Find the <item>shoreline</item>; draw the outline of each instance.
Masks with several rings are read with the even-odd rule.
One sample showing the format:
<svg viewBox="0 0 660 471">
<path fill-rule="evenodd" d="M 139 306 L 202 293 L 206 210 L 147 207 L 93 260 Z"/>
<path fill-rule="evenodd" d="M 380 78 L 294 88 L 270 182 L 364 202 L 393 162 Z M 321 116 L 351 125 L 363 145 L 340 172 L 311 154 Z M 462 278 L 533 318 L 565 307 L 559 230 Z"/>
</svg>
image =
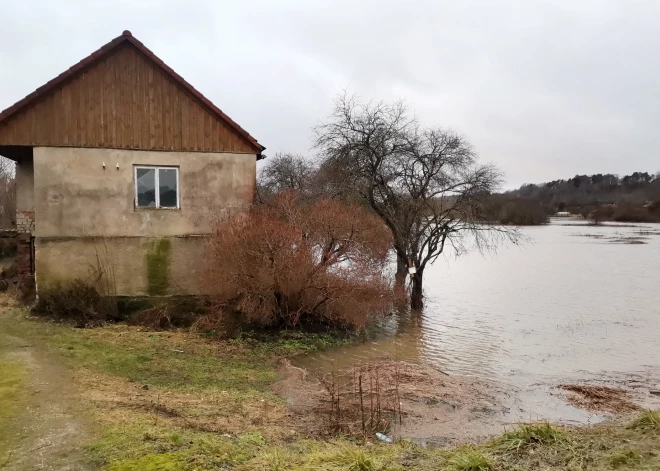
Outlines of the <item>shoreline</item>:
<svg viewBox="0 0 660 471">
<path fill-rule="evenodd" d="M 637 416 L 641 425 L 628 428 L 627 417 L 594 426 L 565 427 L 542 424 L 512 424 L 503 435 L 499 424 L 485 430 L 480 413 L 489 417 L 501 411 L 500 393 L 508 393 L 508 389 L 490 389 L 472 379 L 444 374 L 415 365 L 387 362 L 379 372 L 386 385 L 393 374 L 397 374 L 404 418 L 398 436 L 432 436 L 400 440 L 392 445 L 383 444 L 370 434 L 364 440 L 336 434 L 324 437 L 310 433 L 309 427 L 321 422 L 324 416 L 313 413 L 314 403 L 296 411 L 297 403 L 290 390 L 284 390 L 284 399 L 273 392 L 293 377 L 289 387 L 300 392 L 311 377 L 296 367 L 287 367 L 278 352 L 296 350 L 291 343 L 256 350 L 251 342 L 209 339 L 201 335 L 183 331 L 153 331 L 128 325 L 109 325 L 88 330 L 29 318 L 23 309 L 0 310 L 0 368 L 8 358 L 23 360 L 15 353 L 30 348 L 38 365 L 25 364 L 26 381 L 11 385 L 17 407 L 11 410 L 9 419 L 16 431 L 27 425 L 36 425 L 28 435 L 5 434 L 10 453 L 6 469 L 23 469 L 11 457 L 36 457 L 55 464 L 58 450 L 69 449 L 81 464 L 75 469 L 125 471 L 140 469 L 205 470 L 231 469 L 354 470 L 357 463 L 369 463 L 367 470 L 436 469 L 458 469 L 455 463 L 476 459 L 489 464 L 485 469 L 569 469 L 569 464 L 587 460 L 594 465 L 588 469 L 610 469 L 611 459 L 629 459 L 650 466 L 660 465 L 660 457 L 650 453 L 660 434 L 660 417 L 650 413 Z M 40 394 L 32 394 L 34 374 L 44 368 L 54 372 L 38 382 Z M 74 423 L 81 432 L 73 435 L 56 434 L 56 430 Z M 54 420 L 36 424 L 30 411 L 37 410 Z M 44 436 L 50 440 L 37 456 L 28 452 L 44 445 Z M 443 412 L 433 417 L 433 425 L 425 425 L 430 411 Z M 622 448 L 634 450 L 632 458 L 619 455 Z M 521 444 L 512 452 L 511 440 Z M 57 413 L 66 410 L 66 419 Z M 479 396 L 478 406 L 472 397 Z"/>
<path fill-rule="evenodd" d="M 543 394 L 529 389 L 522 390 L 504 382 L 445 373 L 428 366 L 386 359 L 372 361 L 361 366 L 338 371 L 338 375 L 351 375 L 354 370 L 382 365 L 391 368 L 397 363 L 402 370 L 408 370 L 409 383 L 402 383 L 400 389 L 403 422 L 388 433 L 395 439 L 411 439 L 420 444 L 436 446 L 456 445 L 489 439 L 523 422 L 548 420 L 559 425 L 580 427 L 624 419 L 639 411 L 650 409 L 660 409 L 660 391 L 655 391 L 655 380 L 660 381 L 660 371 L 657 376 L 614 373 L 601 375 L 600 379 L 586 378 L 581 381 L 556 382 L 542 386 Z M 280 362 L 279 371 L 286 377 L 273 385 L 273 390 L 285 399 L 294 415 L 301 418 L 308 417 L 328 399 L 317 374 L 293 365 L 288 358 Z M 572 417 L 560 421 L 548 419 L 520 408 L 522 395 L 532 392 L 539 400 L 545 395 L 548 399 L 553 398 L 567 410 L 576 410 Z M 309 427 L 311 432 L 318 434 L 318 424 Z M 587 417 L 582 422 L 576 417 Z M 519 418 L 528 414 L 527 420 Z"/>
</svg>

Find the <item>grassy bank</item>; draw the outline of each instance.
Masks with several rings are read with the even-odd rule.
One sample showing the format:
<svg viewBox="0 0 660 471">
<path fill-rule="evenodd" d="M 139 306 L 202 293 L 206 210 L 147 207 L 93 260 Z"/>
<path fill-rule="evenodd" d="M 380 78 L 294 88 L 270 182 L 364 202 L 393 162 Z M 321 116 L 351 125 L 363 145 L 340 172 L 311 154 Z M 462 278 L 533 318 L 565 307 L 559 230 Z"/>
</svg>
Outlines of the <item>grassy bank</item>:
<svg viewBox="0 0 660 471">
<path fill-rule="evenodd" d="M 77 400 L 84 405 L 92 432 L 86 447 L 94 467 L 116 471 L 141 470 L 213 470 L 226 469 L 249 470 L 454 470 L 458 471 L 563 469 L 568 470 L 659 469 L 660 413 L 649 413 L 637 423 L 619 423 L 572 429 L 561 429 L 542 424 L 518 428 L 488 443 L 452 449 L 425 449 L 406 441 L 392 445 L 375 443 L 362 446 L 346 439 L 323 441 L 311 437 L 288 415 L 286 402 L 271 392 L 271 385 L 280 379 L 278 364 L 282 356 L 325 347 L 337 340 L 321 335 L 287 334 L 270 340 L 249 336 L 223 341 L 185 332 L 154 332 L 135 327 L 117 325 L 91 329 L 79 329 L 28 319 L 23 311 L 16 310 L 0 315 L 0 329 L 7 334 L 41 345 L 69 368 L 78 396 Z M 24 371 L 5 363 L 6 381 L 0 380 L 0 410 L 9 396 L 12 403 L 20 392 Z"/>
<path fill-rule="evenodd" d="M 2 358 L 2 349 L 0 349 L 0 435 L 0 470 L 3 466 L 3 461 L 2 457 L 8 454 L 15 440 L 12 440 L 12 436 L 16 431 L 12 423 L 12 419 L 18 414 L 24 402 L 24 397 L 22 393 L 24 389 L 26 374 L 25 368 L 18 362 L 9 360 Z"/>
<path fill-rule="evenodd" d="M 27 373 L 25 366 L 13 356 L 13 351 L 16 347 L 16 340 L 4 333 L 0 322 L 0 470 L 4 465 L 4 457 L 10 453 L 12 447 L 16 441 L 12 438 L 16 433 L 15 425 L 13 420 L 25 404 L 25 393 Z M 0 310 L 5 309 L 0 306 Z"/>
</svg>

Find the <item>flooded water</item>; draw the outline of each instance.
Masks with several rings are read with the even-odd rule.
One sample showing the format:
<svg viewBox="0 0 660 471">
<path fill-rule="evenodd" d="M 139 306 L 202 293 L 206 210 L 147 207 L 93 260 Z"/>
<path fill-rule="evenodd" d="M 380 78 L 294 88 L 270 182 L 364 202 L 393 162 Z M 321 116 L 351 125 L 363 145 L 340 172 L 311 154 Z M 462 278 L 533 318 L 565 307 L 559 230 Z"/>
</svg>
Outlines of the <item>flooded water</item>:
<svg viewBox="0 0 660 471">
<path fill-rule="evenodd" d="M 546 226 L 525 228 L 523 233 L 531 239 L 522 246 L 503 247 L 493 257 L 474 253 L 458 258 L 440 258 L 425 274 L 426 307 L 422 316 L 410 318 L 390 317 L 383 323 L 369 343 L 296 358 L 295 364 L 310 369 L 338 368 L 385 357 L 430 365 L 447 373 L 473 376 L 503 383 L 513 390 L 510 414 L 511 420 L 548 419 L 569 422 L 597 421 L 600 417 L 568 406 L 552 388 L 562 382 L 600 380 L 660 384 L 660 224 L 589 226 L 583 222 L 563 219 Z"/>
</svg>

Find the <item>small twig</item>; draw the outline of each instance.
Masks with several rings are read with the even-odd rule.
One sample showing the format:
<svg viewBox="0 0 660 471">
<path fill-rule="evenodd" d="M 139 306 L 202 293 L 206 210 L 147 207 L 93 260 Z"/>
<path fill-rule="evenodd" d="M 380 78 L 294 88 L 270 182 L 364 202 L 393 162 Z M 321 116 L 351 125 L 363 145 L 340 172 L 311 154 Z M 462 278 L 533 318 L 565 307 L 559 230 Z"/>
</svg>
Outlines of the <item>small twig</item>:
<svg viewBox="0 0 660 471">
<path fill-rule="evenodd" d="M 366 441 L 366 427 L 365 423 L 364 406 L 363 399 L 362 378 L 362 371 L 360 371 L 359 378 L 359 391 L 360 399 L 361 415 L 362 423 L 363 441 L 367 442 Z"/>
</svg>

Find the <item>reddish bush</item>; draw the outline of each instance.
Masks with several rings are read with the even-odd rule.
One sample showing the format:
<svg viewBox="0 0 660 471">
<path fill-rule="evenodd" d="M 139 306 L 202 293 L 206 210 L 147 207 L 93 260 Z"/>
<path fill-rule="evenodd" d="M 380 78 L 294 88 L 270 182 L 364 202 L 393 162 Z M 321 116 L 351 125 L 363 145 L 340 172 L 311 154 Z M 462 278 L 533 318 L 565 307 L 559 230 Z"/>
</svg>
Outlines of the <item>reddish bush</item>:
<svg viewBox="0 0 660 471">
<path fill-rule="evenodd" d="M 390 233 L 379 218 L 358 207 L 331 200 L 320 200 L 307 204 L 298 203 L 292 193 L 279 194 L 273 206 L 257 206 L 246 215 L 238 216 L 218 225 L 209 247 L 207 263 L 202 282 L 225 308 L 235 309 L 250 322 L 265 326 L 278 325 L 295 326 L 302 322 L 313 322 L 362 329 L 376 316 L 388 310 L 392 304 L 393 296 L 388 277 L 383 273 L 391 241 Z"/>
</svg>

